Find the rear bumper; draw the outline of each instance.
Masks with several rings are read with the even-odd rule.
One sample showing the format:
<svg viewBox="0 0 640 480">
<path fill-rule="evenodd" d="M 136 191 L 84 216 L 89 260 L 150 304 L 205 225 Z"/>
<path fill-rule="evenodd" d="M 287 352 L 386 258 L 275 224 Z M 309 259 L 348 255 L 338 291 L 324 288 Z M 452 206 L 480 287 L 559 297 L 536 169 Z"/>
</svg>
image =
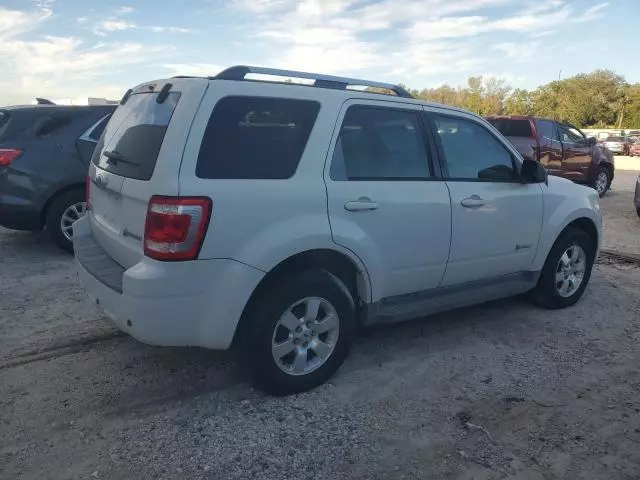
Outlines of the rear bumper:
<svg viewBox="0 0 640 480">
<path fill-rule="evenodd" d="M 163 346 L 197 346 L 214 349 L 225 349 L 230 346 L 240 317 L 252 293 L 264 275 L 261 271 L 235 261 L 226 259 L 202 260 L 190 262 L 159 262 L 143 257 L 139 263 L 126 270 L 112 260 L 97 246 L 90 255 L 76 254 L 79 278 L 88 294 L 105 314 L 123 331 L 144 343 Z M 74 243 L 85 249 L 92 240 L 91 225 L 85 217 L 74 224 Z M 94 266 L 95 262 L 102 262 L 102 266 Z M 116 278 L 121 274 L 121 282 Z M 116 273 L 119 266 L 121 273 Z"/>
<path fill-rule="evenodd" d="M 0 194 L 0 226 L 15 230 L 37 231 L 42 229 L 40 212 L 32 206 L 9 203 L 6 198 L 3 198 Z"/>
</svg>

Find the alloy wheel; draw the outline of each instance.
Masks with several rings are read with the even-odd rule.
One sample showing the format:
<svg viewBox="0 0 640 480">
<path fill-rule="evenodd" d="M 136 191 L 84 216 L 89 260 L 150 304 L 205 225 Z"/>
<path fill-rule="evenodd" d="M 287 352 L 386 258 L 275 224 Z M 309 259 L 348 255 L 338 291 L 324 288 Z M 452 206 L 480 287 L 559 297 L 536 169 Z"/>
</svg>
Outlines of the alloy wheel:
<svg viewBox="0 0 640 480">
<path fill-rule="evenodd" d="M 580 288 L 586 271 L 587 259 L 585 251 L 581 246 L 574 244 L 567 248 L 559 260 L 556 268 L 555 283 L 556 289 L 559 295 L 565 298 L 572 296 Z"/>
<path fill-rule="evenodd" d="M 333 352 L 338 340 L 340 320 L 335 308 L 328 300 L 318 297 L 306 297 L 287 308 L 278 321 L 275 327 L 272 338 L 272 356 L 279 368 L 286 373 L 292 375 L 305 375 L 317 369 L 324 364 Z"/>
<path fill-rule="evenodd" d="M 60 226 L 62 233 L 67 240 L 72 241 L 73 237 L 73 223 L 80 218 L 86 213 L 86 202 L 79 202 L 69 206 L 62 214 L 60 222 Z"/>
</svg>

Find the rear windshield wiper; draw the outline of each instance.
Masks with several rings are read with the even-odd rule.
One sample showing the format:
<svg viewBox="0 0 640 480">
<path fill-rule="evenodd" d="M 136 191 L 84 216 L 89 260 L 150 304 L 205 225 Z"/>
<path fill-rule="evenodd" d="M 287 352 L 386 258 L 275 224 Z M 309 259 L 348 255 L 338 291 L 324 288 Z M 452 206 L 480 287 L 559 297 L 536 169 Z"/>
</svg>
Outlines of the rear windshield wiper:
<svg viewBox="0 0 640 480">
<path fill-rule="evenodd" d="M 140 165 L 139 163 L 128 159 L 117 151 L 113 150 L 114 151 L 104 151 L 103 154 L 110 162 L 117 163 L 122 163 L 134 165 Z"/>
</svg>

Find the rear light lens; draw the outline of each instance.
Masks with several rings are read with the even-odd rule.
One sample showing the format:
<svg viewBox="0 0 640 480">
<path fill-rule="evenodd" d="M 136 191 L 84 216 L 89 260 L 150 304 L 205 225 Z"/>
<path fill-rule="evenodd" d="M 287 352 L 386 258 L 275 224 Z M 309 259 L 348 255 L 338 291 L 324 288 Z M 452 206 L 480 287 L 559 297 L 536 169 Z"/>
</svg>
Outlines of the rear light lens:
<svg viewBox="0 0 640 480">
<path fill-rule="evenodd" d="M 8 165 L 15 159 L 22 154 L 22 150 L 18 149 L 0 149 L 0 166 L 4 166 Z"/>
<path fill-rule="evenodd" d="M 211 198 L 205 197 L 174 197 L 154 196 L 150 199 L 147 211 L 144 236 L 144 255 L 154 259 L 164 261 L 183 261 L 196 259 L 204 239 L 209 222 L 212 206 Z"/>
<path fill-rule="evenodd" d="M 89 210 L 90 208 L 90 197 L 91 183 L 91 179 L 89 175 L 86 178 L 86 186 L 85 191 L 86 199 L 86 209 Z"/>
</svg>

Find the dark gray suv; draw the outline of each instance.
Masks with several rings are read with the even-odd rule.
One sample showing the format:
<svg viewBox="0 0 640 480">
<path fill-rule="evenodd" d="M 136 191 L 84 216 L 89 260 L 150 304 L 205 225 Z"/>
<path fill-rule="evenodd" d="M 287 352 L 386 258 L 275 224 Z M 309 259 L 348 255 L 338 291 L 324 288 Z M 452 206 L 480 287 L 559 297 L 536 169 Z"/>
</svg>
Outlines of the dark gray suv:
<svg viewBox="0 0 640 480">
<path fill-rule="evenodd" d="M 68 251 L 72 251 L 72 223 L 85 213 L 85 185 L 88 167 L 94 148 L 116 105 L 84 106 L 30 105 L 0 108 L 0 225 L 10 229 L 36 231 L 46 228 L 57 245 Z"/>
</svg>

